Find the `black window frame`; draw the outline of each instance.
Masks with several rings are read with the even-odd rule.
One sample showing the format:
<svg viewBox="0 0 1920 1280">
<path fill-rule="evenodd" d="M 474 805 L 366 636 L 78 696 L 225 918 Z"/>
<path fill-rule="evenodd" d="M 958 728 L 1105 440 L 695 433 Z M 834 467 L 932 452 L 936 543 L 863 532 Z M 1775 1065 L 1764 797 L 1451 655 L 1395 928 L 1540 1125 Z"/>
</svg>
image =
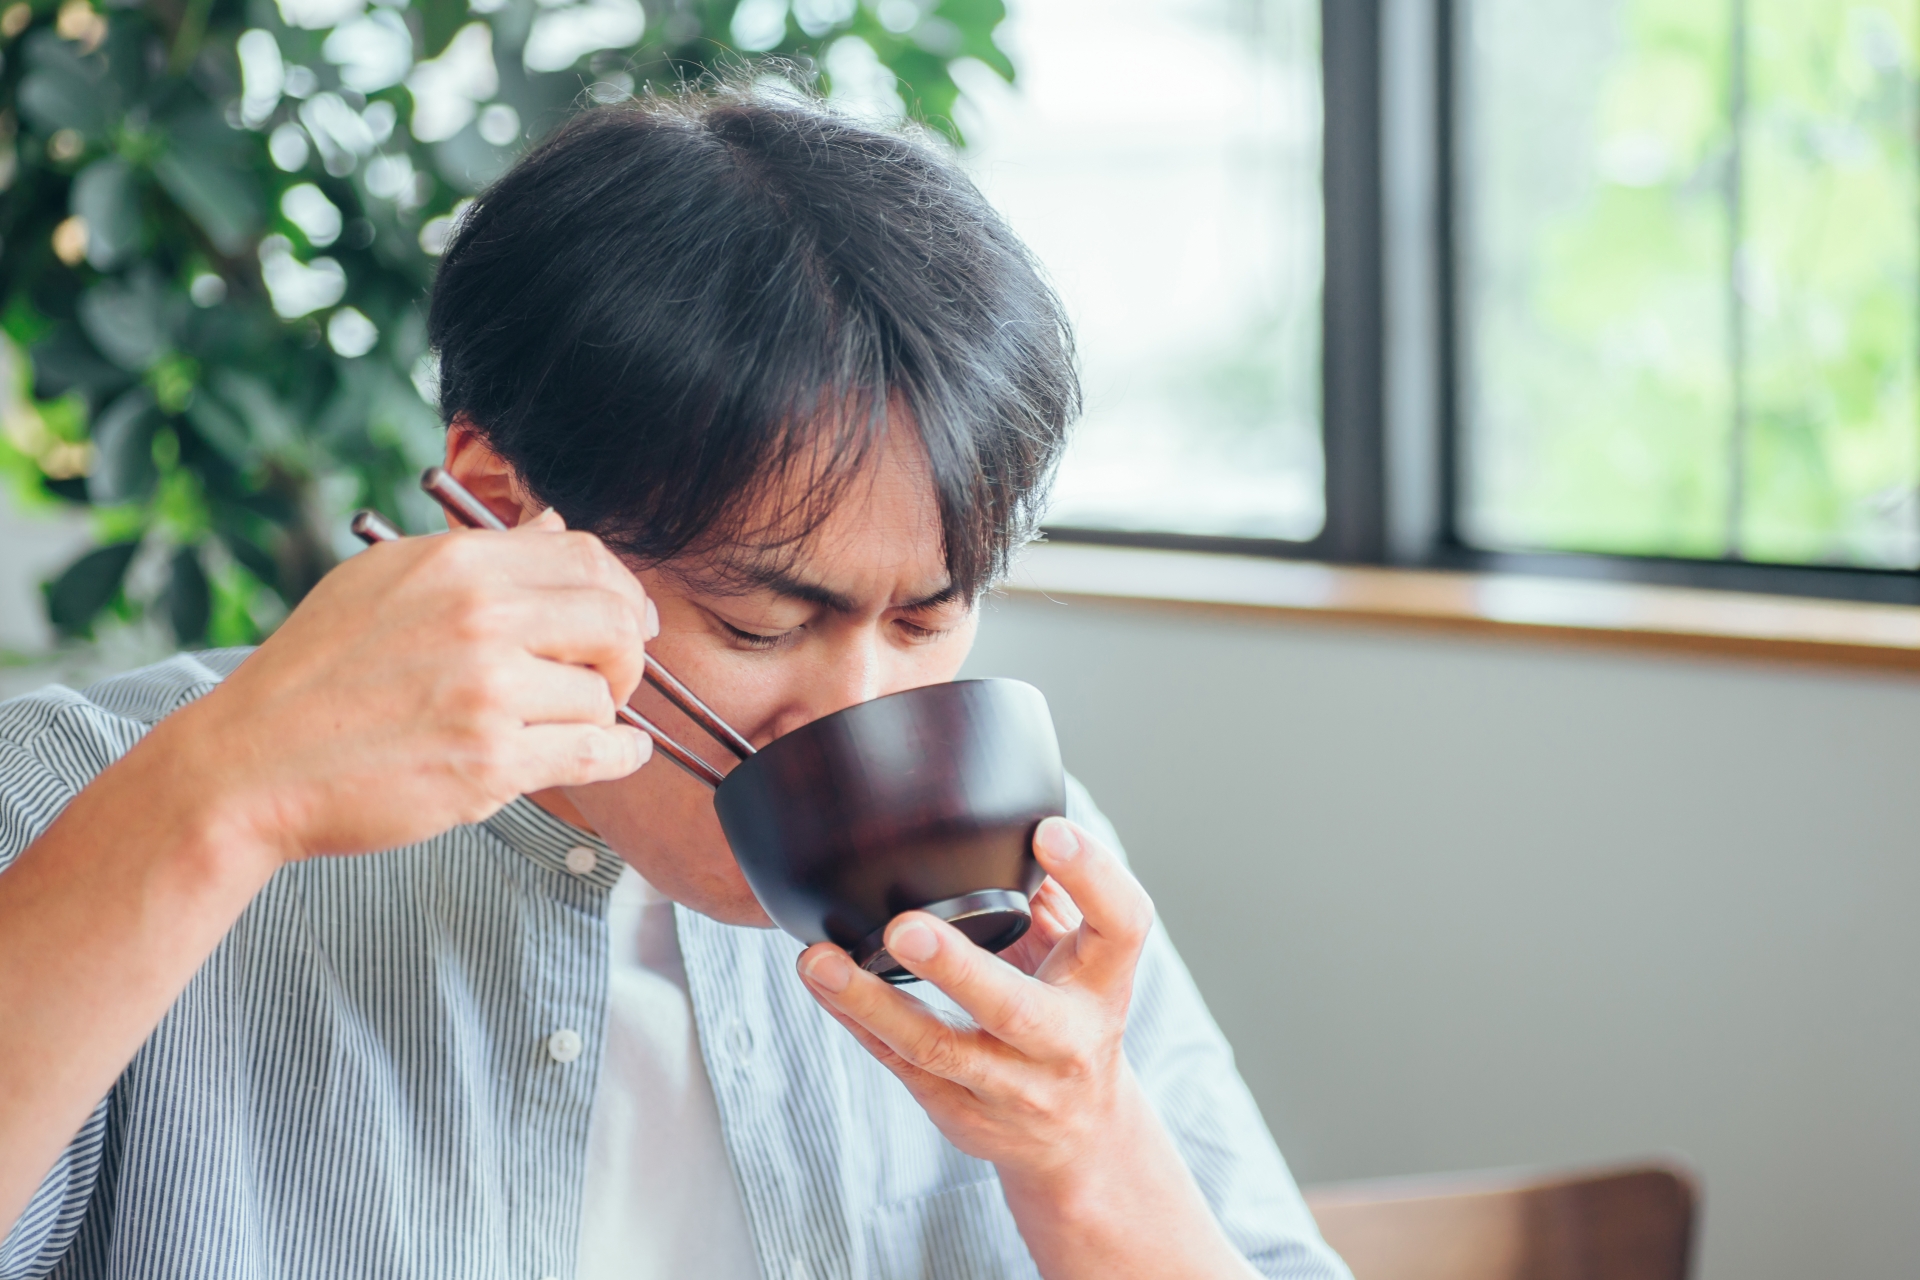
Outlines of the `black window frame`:
<svg viewBox="0 0 1920 1280">
<path fill-rule="evenodd" d="M 1788 595 L 1920 604 L 1920 571 L 1570 552 L 1497 552 L 1472 545 L 1460 533 L 1464 374 L 1470 340 L 1460 283 L 1469 206 L 1464 201 L 1459 52 L 1468 0 L 1320 0 L 1323 113 L 1322 413 L 1327 521 L 1317 537 L 1304 541 L 1046 526 L 1052 541 L 1214 552 L 1349 564 L 1534 574 Z"/>
</svg>

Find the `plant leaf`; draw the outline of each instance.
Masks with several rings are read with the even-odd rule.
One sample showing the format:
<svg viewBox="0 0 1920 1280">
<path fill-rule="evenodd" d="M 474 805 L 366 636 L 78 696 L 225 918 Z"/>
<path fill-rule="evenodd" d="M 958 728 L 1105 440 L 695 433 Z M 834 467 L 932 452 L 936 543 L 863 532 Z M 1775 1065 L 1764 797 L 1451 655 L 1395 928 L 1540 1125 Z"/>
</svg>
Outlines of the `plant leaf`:
<svg viewBox="0 0 1920 1280">
<path fill-rule="evenodd" d="M 180 208 L 199 225 L 220 252 L 233 258 L 243 254 L 262 223 L 262 209 L 256 189 L 248 183 L 246 172 L 230 167 L 220 155 L 182 146 L 161 155 L 154 164 L 155 177 Z"/>
<path fill-rule="evenodd" d="M 70 127 L 94 139 L 106 136 L 110 117 L 116 113 L 118 93 L 106 74 L 105 58 L 82 59 L 52 30 L 44 26 L 27 39 L 24 53 L 31 69 L 21 82 L 17 93 L 21 111 L 35 126 L 47 133 Z"/>
<path fill-rule="evenodd" d="M 194 397 L 185 410 L 185 415 L 197 435 L 237 469 L 251 465 L 255 452 L 247 428 L 233 412 L 211 395 L 199 394 Z"/>
<path fill-rule="evenodd" d="M 49 621 L 64 635 L 82 637 L 88 635 L 95 620 L 120 591 L 127 570 L 141 543 L 136 539 L 97 549 L 80 557 L 44 588 Z"/>
<path fill-rule="evenodd" d="M 123 394 L 96 417 L 91 432 L 95 448 L 94 464 L 87 478 L 88 496 L 95 504 L 108 505 L 145 496 L 158 477 L 152 456 L 152 437 L 160 418 L 152 393 L 144 387 L 134 387 Z"/>
<path fill-rule="evenodd" d="M 102 358 L 75 324 L 66 321 L 30 349 L 34 375 L 33 391 L 36 398 L 51 399 L 76 389 L 85 393 L 92 405 L 97 406 L 126 385 L 130 376 Z"/>
<path fill-rule="evenodd" d="M 88 263 L 103 273 L 116 267 L 139 247 L 142 229 L 135 172 L 129 164 L 116 156 L 92 162 L 76 176 L 70 194 L 70 210 L 86 220 L 88 230 L 86 255 Z"/>
<path fill-rule="evenodd" d="M 211 615 L 212 602 L 210 585 L 200 560 L 197 546 L 179 547 L 172 558 L 169 581 L 162 594 L 162 602 L 177 643 L 186 647 L 204 641 Z"/>
<path fill-rule="evenodd" d="M 229 368 L 215 370 L 211 380 L 213 390 L 246 421 L 256 446 L 275 457 L 294 457 L 304 452 L 304 433 L 300 419 L 282 403 L 268 384 L 256 376 Z"/>
<path fill-rule="evenodd" d="M 168 348 L 171 327 L 167 297 L 153 271 L 141 266 L 123 279 L 111 279 L 98 283 L 81 296 L 76 309 L 80 323 L 95 347 L 120 367 L 130 372 L 141 372 L 151 366 Z"/>
<path fill-rule="evenodd" d="M 219 528 L 219 533 L 223 543 L 238 562 L 264 584 L 271 587 L 280 577 L 280 568 L 275 558 L 237 528 L 228 523 Z"/>
</svg>

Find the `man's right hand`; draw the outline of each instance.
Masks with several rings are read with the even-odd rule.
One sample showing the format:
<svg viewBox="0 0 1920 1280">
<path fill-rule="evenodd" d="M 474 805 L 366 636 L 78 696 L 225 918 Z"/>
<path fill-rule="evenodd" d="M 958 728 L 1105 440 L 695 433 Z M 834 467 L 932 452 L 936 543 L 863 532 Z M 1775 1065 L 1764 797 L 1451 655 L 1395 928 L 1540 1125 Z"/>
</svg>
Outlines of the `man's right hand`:
<svg viewBox="0 0 1920 1280">
<path fill-rule="evenodd" d="M 507 533 L 468 531 L 376 545 L 331 572 L 273 635 L 216 689 L 161 724 L 152 735 L 206 768 L 194 770 L 222 833 L 277 865 L 314 855 L 362 853 L 404 845 L 486 817 L 521 794 L 626 776 L 650 758 L 651 740 L 614 717 L 643 676 L 644 646 L 659 628 L 641 584 L 594 535 L 569 531 L 550 511 Z"/>
<path fill-rule="evenodd" d="M 652 743 L 614 718 L 643 675 L 644 645 L 658 629 L 642 587 L 595 537 L 571 533 L 550 513 L 507 533 L 469 532 L 383 544 L 351 559 L 325 578 L 279 630 L 212 692 L 169 716 L 82 790 L 0 876 L 0 1120 L 0 1237 L 4 1237 L 56 1158 L 183 988 L 260 888 L 287 862 L 315 855 L 368 852 L 408 844 L 485 817 L 522 793 L 625 776 L 648 759 Z"/>
</svg>

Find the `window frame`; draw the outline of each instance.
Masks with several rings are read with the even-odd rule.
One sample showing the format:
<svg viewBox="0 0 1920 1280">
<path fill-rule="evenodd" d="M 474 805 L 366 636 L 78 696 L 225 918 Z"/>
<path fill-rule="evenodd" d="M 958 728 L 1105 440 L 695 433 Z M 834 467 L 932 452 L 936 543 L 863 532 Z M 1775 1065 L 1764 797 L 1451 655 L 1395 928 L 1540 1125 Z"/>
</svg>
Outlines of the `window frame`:
<svg viewBox="0 0 1920 1280">
<path fill-rule="evenodd" d="M 1324 251 L 1321 376 L 1326 522 L 1316 538 L 1298 541 L 1047 525 L 1053 541 L 1238 554 L 1338 563 L 1556 576 L 1824 598 L 1920 604 L 1920 571 L 1572 552 L 1510 552 L 1475 547 L 1461 535 L 1464 391 L 1471 339 L 1460 282 L 1471 206 L 1464 201 L 1462 154 L 1465 147 L 1457 61 L 1468 0 L 1321 0 Z"/>
</svg>

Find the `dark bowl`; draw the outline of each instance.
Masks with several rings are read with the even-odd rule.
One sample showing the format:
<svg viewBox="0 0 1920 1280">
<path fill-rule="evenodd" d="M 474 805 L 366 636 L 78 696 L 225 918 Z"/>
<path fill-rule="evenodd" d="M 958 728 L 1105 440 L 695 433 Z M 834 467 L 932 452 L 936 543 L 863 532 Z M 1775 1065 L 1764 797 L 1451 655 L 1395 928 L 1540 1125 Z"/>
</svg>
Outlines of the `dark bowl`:
<svg viewBox="0 0 1920 1280">
<path fill-rule="evenodd" d="M 830 939 L 870 971 L 897 983 L 913 980 L 883 949 L 882 932 L 894 915 L 920 908 L 949 921 L 976 943 L 995 952 L 1015 942 L 1029 927 L 1028 899 L 1043 878 L 1030 846 L 1040 820 L 1064 813 L 1064 776 L 1055 732 L 1043 694 L 1019 681 L 990 678 L 919 687 L 846 708 L 786 734 L 735 767 L 714 795 L 724 833 L 758 899 L 777 925 L 809 944 Z"/>
</svg>

